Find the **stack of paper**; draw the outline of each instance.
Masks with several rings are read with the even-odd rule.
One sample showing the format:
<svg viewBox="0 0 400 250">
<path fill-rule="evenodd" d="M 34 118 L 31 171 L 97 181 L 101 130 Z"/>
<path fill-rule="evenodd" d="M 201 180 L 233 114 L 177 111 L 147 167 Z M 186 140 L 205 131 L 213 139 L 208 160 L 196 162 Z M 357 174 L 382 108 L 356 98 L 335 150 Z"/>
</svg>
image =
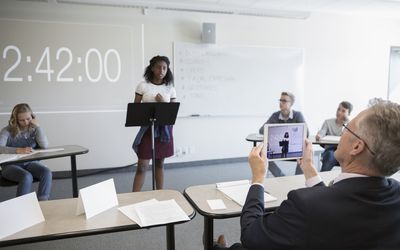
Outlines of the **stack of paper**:
<svg viewBox="0 0 400 250">
<path fill-rule="evenodd" d="M 159 201 L 155 199 L 151 199 L 146 201 L 125 206 L 118 208 L 122 213 L 135 222 L 141 227 L 172 223 L 182 221 L 186 221 L 190 220 L 189 218 L 179 205 L 178 205 L 174 199 L 170 200 L 163 201 Z"/>
<path fill-rule="evenodd" d="M 18 157 L 18 154 L 0 154 L 0 163 L 6 162 L 8 161 L 12 161 L 18 159 L 19 155 Z"/>
<path fill-rule="evenodd" d="M 63 148 L 52 148 L 50 149 L 36 149 L 31 152 L 32 153 L 26 154 L 0 154 L 0 164 L 6 162 L 20 159 L 21 158 L 28 156 L 30 156 L 37 153 L 48 153 L 62 151 L 65 149 Z"/>
<path fill-rule="evenodd" d="M 323 142 L 338 143 L 339 143 L 341 137 L 339 136 L 333 136 L 327 135 L 329 136 L 326 136 L 320 139 L 322 140 L 319 141 Z"/>
<path fill-rule="evenodd" d="M 63 148 L 53 148 L 49 149 L 35 149 L 34 152 L 37 153 L 48 153 L 62 151 L 65 149 Z"/>
<path fill-rule="evenodd" d="M 0 154 L 0 164 L 6 162 L 20 159 L 21 158 L 35 154 L 37 152 L 31 152 L 33 153 L 25 154 Z"/>
<path fill-rule="evenodd" d="M 229 182 L 217 183 L 216 185 L 218 190 L 222 192 L 230 199 L 242 206 L 245 204 L 246 198 L 251 185 L 249 180 L 242 180 L 238 181 Z M 269 202 L 277 200 L 277 198 L 272 196 L 265 192 L 264 193 L 264 202 Z"/>
</svg>

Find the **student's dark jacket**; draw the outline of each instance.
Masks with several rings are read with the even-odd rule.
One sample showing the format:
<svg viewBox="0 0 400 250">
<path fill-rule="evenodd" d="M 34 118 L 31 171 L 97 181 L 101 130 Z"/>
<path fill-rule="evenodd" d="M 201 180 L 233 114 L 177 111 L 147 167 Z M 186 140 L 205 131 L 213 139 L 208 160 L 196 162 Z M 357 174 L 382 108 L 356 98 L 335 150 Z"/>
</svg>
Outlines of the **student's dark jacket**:
<svg viewBox="0 0 400 250">
<path fill-rule="evenodd" d="M 279 117 L 281 111 L 274 112 L 270 117 L 263 125 L 259 130 L 259 133 L 262 134 L 264 133 L 264 125 L 267 124 L 286 123 L 306 123 L 303 115 L 301 112 L 292 110 L 293 114 L 293 118 L 291 120 L 290 118 L 287 120 L 280 120 Z M 307 138 L 309 134 L 307 127 Z"/>
<path fill-rule="evenodd" d="M 370 177 L 357 177 L 343 180 L 329 187 L 325 186 L 322 182 L 316 186 L 288 192 L 288 197 L 274 213 L 265 214 L 263 202 L 263 187 L 254 184 L 250 189 L 241 215 L 241 240 L 244 247 L 249 250 L 274 249 L 316 249 L 320 250 L 331 249 L 339 250 L 348 249 L 400 249 L 400 185 L 396 180 L 388 178 Z"/>
</svg>

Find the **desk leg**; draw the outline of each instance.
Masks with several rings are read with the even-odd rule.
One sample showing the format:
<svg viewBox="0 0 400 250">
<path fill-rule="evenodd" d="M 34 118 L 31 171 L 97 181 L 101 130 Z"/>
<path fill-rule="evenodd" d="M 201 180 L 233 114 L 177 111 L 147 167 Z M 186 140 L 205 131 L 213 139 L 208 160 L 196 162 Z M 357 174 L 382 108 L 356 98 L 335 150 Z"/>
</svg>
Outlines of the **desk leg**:
<svg viewBox="0 0 400 250">
<path fill-rule="evenodd" d="M 71 155 L 71 172 L 72 184 L 73 196 L 74 198 L 78 197 L 78 193 L 77 176 L 76 158 L 76 156 L 75 155 Z"/>
<path fill-rule="evenodd" d="M 255 141 L 253 141 L 253 147 L 256 147 L 257 146 L 257 142 Z"/>
<path fill-rule="evenodd" d="M 172 224 L 166 226 L 166 236 L 167 246 L 167 250 L 175 250 L 175 234 L 174 225 Z"/>
<path fill-rule="evenodd" d="M 204 217 L 204 250 L 212 250 L 213 248 L 213 220 L 212 218 Z"/>
</svg>

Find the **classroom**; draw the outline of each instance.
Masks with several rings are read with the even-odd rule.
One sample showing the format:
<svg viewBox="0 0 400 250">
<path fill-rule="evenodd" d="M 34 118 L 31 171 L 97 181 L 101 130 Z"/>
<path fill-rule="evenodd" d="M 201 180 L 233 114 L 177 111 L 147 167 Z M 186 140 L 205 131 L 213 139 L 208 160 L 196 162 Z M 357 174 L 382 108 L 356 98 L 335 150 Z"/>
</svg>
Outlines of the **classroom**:
<svg viewBox="0 0 400 250">
<path fill-rule="evenodd" d="M 400 0 L 239 0 L 2 0 L 0 4 L 0 232 L 0 247 L 11 249 L 327 249 L 400 249 L 400 215 L 389 213 L 400 208 L 400 134 Z M 366 179 L 383 190 L 362 194 L 373 200 L 381 198 L 386 214 L 350 195 L 347 200 L 332 190 L 357 181 L 360 193 Z M 350 216 L 351 226 L 328 220 L 339 216 Z M 367 223 L 372 229 L 357 236 L 358 226 Z M 375 218 L 365 220 L 353 215 L 356 206 L 360 216 Z M 313 213 L 302 214 L 309 204 Z M 379 234 L 380 227 L 393 233 Z M 308 232 L 309 222 L 316 228 Z M 324 206 L 317 198 L 327 200 Z M 335 209 L 327 209 L 331 201 Z"/>
</svg>

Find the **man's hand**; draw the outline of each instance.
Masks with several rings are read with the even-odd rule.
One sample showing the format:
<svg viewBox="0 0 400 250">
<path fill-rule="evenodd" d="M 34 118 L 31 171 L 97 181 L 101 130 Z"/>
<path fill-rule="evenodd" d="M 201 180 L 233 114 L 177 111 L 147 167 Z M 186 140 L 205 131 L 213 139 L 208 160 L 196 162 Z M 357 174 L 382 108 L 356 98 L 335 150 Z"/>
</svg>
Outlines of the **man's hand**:
<svg viewBox="0 0 400 250">
<path fill-rule="evenodd" d="M 16 151 L 17 154 L 28 154 L 32 152 L 34 150 L 30 147 L 27 147 L 23 148 L 17 148 Z"/>
<path fill-rule="evenodd" d="M 268 169 L 268 162 L 266 159 L 266 151 L 262 142 L 258 146 L 253 148 L 250 153 L 248 159 L 252 172 L 252 183 L 263 183 Z"/>
<path fill-rule="evenodd" d="M 159 92 L 155 97 L 156 101 L 159 102 L 165 102 L 163 97 Z"/>
<path fill-rule="evenodd" d="M 317 142 L 318 141 L 322 138 L 321 137 L 318 133 L 315 138 Z"/>
<path fill-rule="evenodd" d="M 301 168 L 303 171 L 305 178 L 308 179 L 317 175 L 318 175 L 313 163 L 313 154 L 312 143 L 308 140 L 306 138 L 305 143 L 305 148 L 303 158 L 299 160 L 301 161 L 299 163 Z"/>
</svg>

